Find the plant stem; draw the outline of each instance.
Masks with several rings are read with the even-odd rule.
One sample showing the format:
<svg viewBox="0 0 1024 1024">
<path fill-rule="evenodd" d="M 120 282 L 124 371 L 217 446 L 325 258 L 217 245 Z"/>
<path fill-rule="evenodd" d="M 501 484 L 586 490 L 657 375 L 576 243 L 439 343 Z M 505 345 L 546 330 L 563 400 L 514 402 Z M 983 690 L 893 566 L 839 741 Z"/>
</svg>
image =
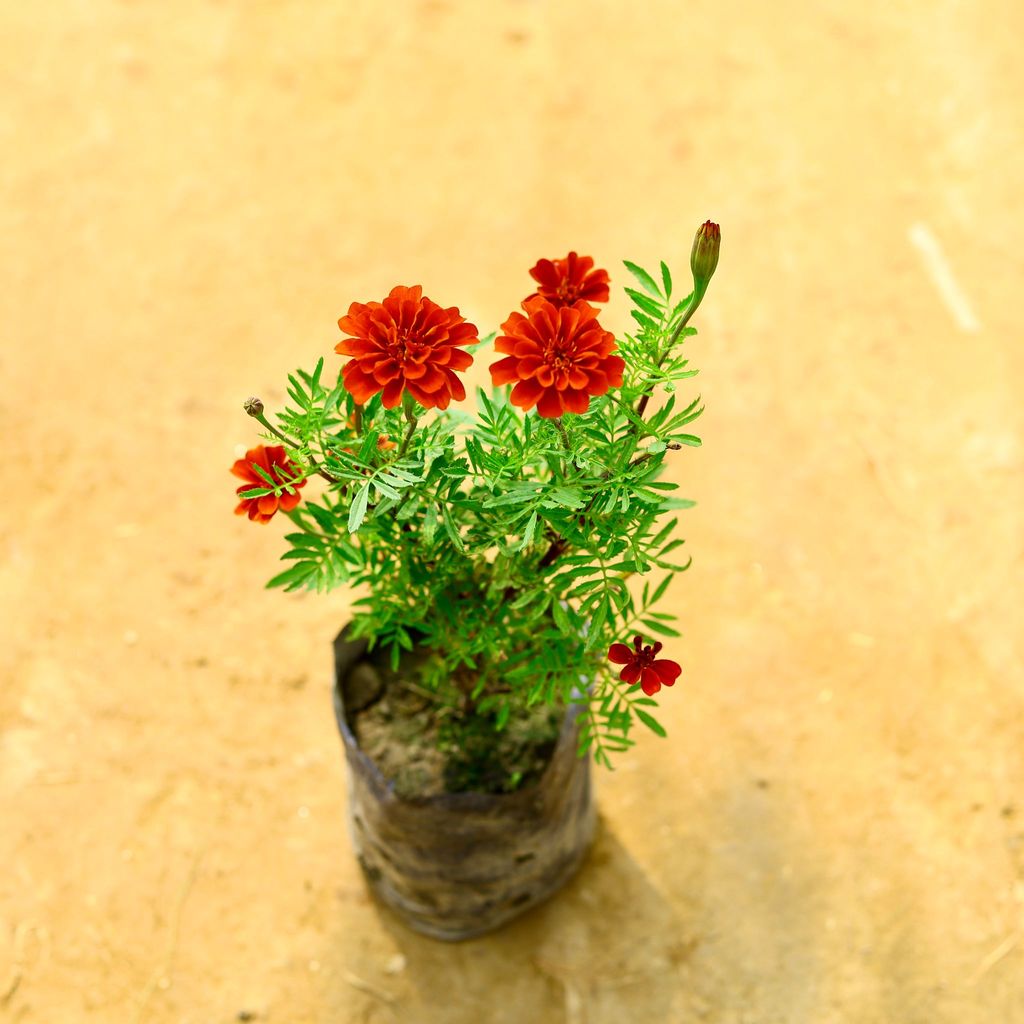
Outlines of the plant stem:
<svg viewBox="0 0 1024 1024">
<path fill-rule="evenodd" d="M 560 435 L 563 445 L 568 457 L 566 461 L 566 469 L 571 466 L 578 470 L 579 468 L 573 455 L 571 443 L 563 421 L 562 417 L 557 417 L 553 421 Z"/>
<path fill-rule="evenodd" d="M 269 423 L 264 414 L 253 417 L 271 433 L 283 441 L 290 447 L 294 447 L 294 442 L 280 431 Z M 314 457 L 309 453 L 309 461 L 315 472 L 326 480 L 332 483 L 337 483 L 339 479 L 334 477 L 322 469 Z"/>
<path fill-rule="evenodd" d="M 409 418 L 409 424 L 397 457 L 401 459 L 406 453 L 417 425 L 417 421 L 415 417 Z"/>
<path fill-rule="evenodd" d="M 695 292 L 694 297 L 680 321 L 665 347 L 659 355 L 655 367 L 660 368 L 685 327 L 700 304 L 700 299 Z M 648 386 L 637 405 L 636 415 L 642 418 L 653 392 L 653 382 Z"/>
<path fill-rule="evenodd" d="M 567 453 L 571 454 L 572 452 L 571 444 L 561 416 L 554 419 L 554 423 L 558 430 L 565 449 Z"/>
</svg>

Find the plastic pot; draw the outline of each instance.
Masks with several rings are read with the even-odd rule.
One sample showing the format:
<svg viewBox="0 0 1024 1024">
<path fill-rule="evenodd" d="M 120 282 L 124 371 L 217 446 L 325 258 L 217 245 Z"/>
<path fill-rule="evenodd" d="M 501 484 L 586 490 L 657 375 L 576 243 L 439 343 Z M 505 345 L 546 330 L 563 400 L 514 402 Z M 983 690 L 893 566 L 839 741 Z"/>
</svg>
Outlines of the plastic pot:
<svg viewBox="0 0 1024 1024">
<path fill-rule="evenodd" d="M 537 783 L 509 794 L 457 793 L 411 799 L 401 797 L 357 744 L 345 708 L 346 680 L 351 669 L 366 656 L 367 642 L 349 640 L 345 627 L 335 641 L 334 707 L 347 761 L 349 788 L 349 824 L 357 857 L 373 893 L 416 931 L 445 940 L 460 940 L 491 931 L 550 897 L 577 871 L 593 838 L 595 818 L 588 759 L 577 757 L 576 707 L 567 712 L 551 761 Z"/>
</svg>

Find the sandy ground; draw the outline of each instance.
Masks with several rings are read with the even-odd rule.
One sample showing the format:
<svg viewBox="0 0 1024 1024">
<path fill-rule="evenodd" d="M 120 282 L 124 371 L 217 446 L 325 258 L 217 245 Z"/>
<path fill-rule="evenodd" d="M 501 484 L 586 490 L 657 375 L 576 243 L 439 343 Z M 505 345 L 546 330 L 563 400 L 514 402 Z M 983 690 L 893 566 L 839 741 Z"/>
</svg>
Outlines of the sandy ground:
<svg viewBox="0 0 1024 1024">
<path fill-rule="evenodd" d="M 0 9 L 0 406 L 7 478 L 0 510 L 0 1019 L 16 1022 L 454 1022 L 794 1024 L 1024 1022 L 1024 688 L 1021 207 L 1024 8 L 1013 0 L 781 3 L 279 2 L 7 2 Z M 345 833 L 343 763 L 328 698 L 329 648 L 353 595 L 286 597 L 260 588 L 276 567 L 282 524 L 261 529 L 231 515 L 235 450 L 256 438 L 239 405 L 252 392 L 274 405 L 286 371 L 330 352 L 346 304 L 413 282 L 489 330 L 520 299 L 532 261 L 576 248 L 607 264 L 668 258 L 683 276 L 694 227 L 707 216 L 722 222 L 723 261 L 698 320 L 705 447 L 678 458 L 676 475 L 699 505 L 685 520 L 695 566 L 669 592 L 685 620 L 684 679 L 664 701 L 670 741 L 650 739 L 599 784 L 603 834 L 584 872 L 559 899 L 497 935 L 453 948 L 411 935 L 369 902 Z"/>
</svg>

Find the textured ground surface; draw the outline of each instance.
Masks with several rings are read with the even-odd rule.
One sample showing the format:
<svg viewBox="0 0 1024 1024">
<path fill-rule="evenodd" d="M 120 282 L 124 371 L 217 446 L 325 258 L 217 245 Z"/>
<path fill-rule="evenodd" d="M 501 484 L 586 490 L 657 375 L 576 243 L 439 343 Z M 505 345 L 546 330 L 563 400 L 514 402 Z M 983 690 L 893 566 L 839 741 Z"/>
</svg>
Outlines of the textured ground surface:
<svg viewBox="0 0 1024 1024">
<path fill-rule="evenodd" d="M 1021 208 L 1024 9 L 1013 0 L 871 3 L 482 3 L 58 2 L 7 3 L 0 8 L 0 387 L 5 482 L 0 510 L 0 1019 L 21 1022 L 265 1022 L 649 1022 L 975 1024 L 1024 1021 L 1024 691 Z M 522 296 L 528 265 L 576 246 L 610 267 L 619 256 L 685 265 L 694 226 L 708 216 L 723 223 L 723 262 L 698 321 L 705 448 L 680 454 L 675 472 L 699 505 L 687 518 L 694 566 L 669 592 L 685 618 L 684 679 L 665 702 L 671 742 L 649 741 L 600 784 L 603 834 L 588 866 L 563 897 L 496 936 L 451 948 L 408 934 L 369 903 L 345 834 L 343 765 L 328 698 L 329 649 L 351 596 L 287 598 L 260 590 L 279 553 L 280 523 L 262 530 L 232 516 L 231 460 L 254 435 L 238 404 L 251 391 L 277 401 L 284 371 L 329 352 L 346 304 L 412 282 L 489 328 Z"/>
</svg>

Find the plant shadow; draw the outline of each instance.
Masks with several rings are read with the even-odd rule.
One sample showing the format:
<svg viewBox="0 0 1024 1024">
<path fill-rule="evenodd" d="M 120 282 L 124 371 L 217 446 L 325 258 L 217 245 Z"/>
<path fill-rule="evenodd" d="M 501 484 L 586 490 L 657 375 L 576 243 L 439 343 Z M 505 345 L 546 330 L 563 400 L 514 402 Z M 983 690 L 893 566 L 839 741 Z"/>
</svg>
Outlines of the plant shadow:
<svg viewBox="0 0 1024 1024">
<path fill-rule="evenodd" d="M 405 1024 L 478 1024 L 481 1020 L 499 1024 L 527 1021 L 545 1024 L 668 1018 L 683 972 L 682 967 L 697 945 L 676 916 L 667 898 L 653 885 L 606 823 L 600 819 L 594 844 L 578 875 L 550 900 L 494 933 L 459 943 L 446 943 L 409 931 L 387 907 L 377 906 L 380 924 L 397 952 L 393 958 L 400 965 L 386 993 L 364 985 L 364 998 L 381 997 L 370 1019 L 397 1020 Z M 351 1008 L 354 980 L 350 972 L 340 970 L 326 995 L 332 1006 Z"/>
</svg>

